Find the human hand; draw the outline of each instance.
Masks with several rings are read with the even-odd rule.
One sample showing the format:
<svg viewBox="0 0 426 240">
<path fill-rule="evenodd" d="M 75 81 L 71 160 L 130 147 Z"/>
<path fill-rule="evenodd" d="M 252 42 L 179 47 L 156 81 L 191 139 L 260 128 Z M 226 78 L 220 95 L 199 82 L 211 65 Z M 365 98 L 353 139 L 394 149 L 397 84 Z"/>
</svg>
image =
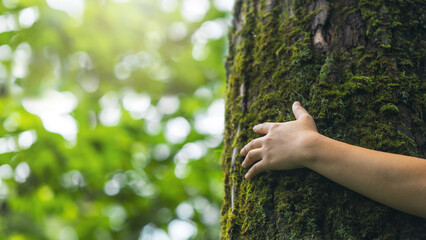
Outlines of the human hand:
<svg viewBox="0 0 426 240">
<path fill-rule="evenodd" d="M 305 109 L 301 106 L 299 102 L 295 102 L 292 107 L 296 120 L 282 123 L 265 123 L 254 126 L 253 131 L 257 133 L 266 135 L 253 140 L 241 149 L 241 155 L 246 156 L 242 164 L 243 168 L 251 167 L 245 176 L 246 179 L 249 179 L 264 171 L 273 170 L 287 170 L 305 167 L 305 162 L 313 157 L 311 149 L 314 145 L 316 139 L 319 134 L 313 119 Z"/>
</svg>

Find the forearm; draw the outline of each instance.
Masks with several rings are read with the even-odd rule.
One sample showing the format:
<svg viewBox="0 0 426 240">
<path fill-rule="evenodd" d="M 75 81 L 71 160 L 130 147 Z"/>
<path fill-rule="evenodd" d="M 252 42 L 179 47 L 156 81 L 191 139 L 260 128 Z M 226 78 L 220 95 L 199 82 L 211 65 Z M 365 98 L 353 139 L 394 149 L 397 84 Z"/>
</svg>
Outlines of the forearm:
<svg viewBox="0 0 426 240">
<path fill-rule="evenodd" d="M 333 181 L 363 195 L 388 206 L 405 212 L 426 218 L 426 160 L 418 158 L 376 151 L 363 148 L 351 145 L 331 139 L 321 135 L 319 135 L 311 149 L 313 158 L 306 162 L 306 166 Z"/>
</svg>

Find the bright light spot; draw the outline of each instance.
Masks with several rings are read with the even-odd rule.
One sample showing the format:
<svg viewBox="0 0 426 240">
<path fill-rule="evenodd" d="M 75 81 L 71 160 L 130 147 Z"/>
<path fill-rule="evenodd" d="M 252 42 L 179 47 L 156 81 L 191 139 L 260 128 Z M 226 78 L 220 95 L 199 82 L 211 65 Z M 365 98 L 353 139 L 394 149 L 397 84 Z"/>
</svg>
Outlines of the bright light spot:
<svg viewBox="0 0 426 240">
<path fill-rule="evenodd" d="M 4 6 L 7 8 L 12 9 L 12 8 L 16 8 L 19 2 L 19 0 L 4 0 L 2 1 Z"/>
<path fill-rule="evenodd" d="M 77 128 L 77 124 L 75 120 L 72 116 L 68 115 L 50 115 L 52 116 L 42 117 L 42 122 L 46 130 L 52 132 L 60 134 L 67 140 L 71 142 L 75 140 L 77 133 L 78 129 Z"/>
<path fill-rule="evenodd" d="M 209 201 L 206 198 L 202 197 L 198 197 L 193 201 L 193 205 L 197 212 L 199 213 L 203 213 L 205 208 L 209 205 Z"/>
<path fill-rule="evenodd" d="M 98 89 L 100 82 L 98 77 L 95 73 L 87 71 L 81 70 L 77 75 L 77 79 L 81 86 L 85 91 L 90 93 L 94 92 Z"/>
<path fill-rule="evenodd" d="M 153 149 L 153 157 L 158 161 L 163 161 L 167 159 L 170 155 L 170 149 L 167 144 L 157 144 Z"/>
<path fill-rule="evenodd" d="M 8 188 L 6 184 L 7 183 L 4 183 L 1 179 L 0 177 L 0 199 L 5 199 L 7 197 L 9 190 L 8 192 Z"/>
<path fill-rule="evenodd" d="M 144 127 L 146 132 L 151 135 L 155 135 L 159 133 L 161 131 L 161 127 L 160 122 L 162 117 L 154 106 L 150 106 L 146 112 L 144 117 L 146 120 L 145 125 Z"/>
<path fill-rule="evenodd" d="M 119 99 L 117 93 L 112 91 L 110 91 L 106 93 L 100 98 L 99 103 L 100 104 L 102 108 L 107 108 L 113 106 L 118 106 L 119 104 Z"/>
<path fill-rule="evenodd" d="M 176 96 L 163 96 L 160 100 L 157 105 L 157 110 L 158 108 L 159 113 L 166 114 L 172 114 L 176 112 L 178 110 L 179 106 L 179 98 Z"/>
<path fill-rule="evenodd" d="M 156 186 L 150 183 L 146 183 L 143 188 L 140 188 L 138 192 L 134 192 L 138 195 L 144 197 L 148 197 L 153 198 L 157 195 L 158 189 L 155 187 Z"/>
<path fill-rule="evenodd" d="M 26 28 L 30 27 L 36 22 L 39 17 L 39 12 L 37 7 L 28 7 L 30 8 L 26 8 L 20 11 L 19 16 L 19 22 L 22 27 Z"/>
<path fill-rule="evenodd" d="M 223 136 L 221 135 L 211 135 L 203 141 L 206 146 L 210 148 L 214 148 L 219 146 L 223 139 Z"/>
<path fill-rule="evenodd" d="M 104 188 L 104 192 L 108 195 L 112 196 L 118 194 L 121 188 L 125 186 L 127 183 L 127 177 L 126 175 L 121 173 L 118 173 L 114 175 L 112 179 L 105 183 Z"/>
<path fill-rule="evenodd" d="M 114 69 L 114 74 L 116 77 L 117 78 L 121 80 L 124 80 L 129 78 L 131 74 L 131 67 L 129 65 L 122 62 L 117 64 L 116 65 Z"/>
<path fill-rule="evenodd" d="M 224 116 L 225 104 L 224 99 L 220 99 L 213 102 L 206 112 L 199 114 L 195 115 L 195 127 L 198 132 L 204 134 L 219 135 L 223 134 L 224 130 Z"/>
<path fill-rule="evenodd" d="M 146 225 L 145 225 L 141 232 L 139 237 L 138 240 L 170 240 L 169 236 L 167 234 L 163 229 L 157 228 L 156 227 L 154 224 L 150 223 Z"/>
<path fill-rule="evenodd" d="M 187 28 L 185 24 L 181 22 L 176 22 L 170 25 L 168 33 L 169 38 L 173 41 L 178 41 L 182 40 L 186 37 L 187 33 Z"/>
<path fill-rule="evenodd" d="M 15 139 L 11 137 L 3 137 L 5 138 L 0 138 L 0 154 L 6 153 L 9 152 L 13 152 L 17 151 L 17 147 L 15 141 Z"/>
<path fill-rule="evenodd" d="M 60 232 L 60 240 L 78 240 L 78 236 L 76 231 L 72 227 L 68 226 L 67 226 L 63 228 L 62 228 Z"/>
<path fill-rule="evenodd" d="M 111 205 L 103 211 L 105 215 L 109 217 L 109 221 L 110 227 L 114 230 L 120 230 L 123 226 L 127 218 L 127 214 L 125 208 L 122 206 L 118 204 L 114 204 L 112 205 Z"/>
<path fill-rule="evenodd" d="M 129 170 L 124 173 L 126 175 L 127 181 L 127 185 L 134 190 L 138 190 L 142 188 L 146 183 L 146 175 L 143 171 L 139 171 L 137 174 L 136 172 L 132 170 Z M 141 172 L 144 174 L 139 174 Z"/>
<path fill-rule="evenodd" d="M 66 188 L 79 187 L 84 187 L 86 184 L 84 177 L 79 170 L 72 170 L 62 175 L 61 180 L 61 185 Z"/>
<path fill-rule="evenodd" d="M 225 11 L 227 12 L 232 11 L 233 6 L 234 4 L 234 0 L 214 0 L 214 4 L 217 10 L 218 9 L 220 11 Z"/>
<path fill-rule="evenodd" d="M 66 140 L 71 141 L 75 140 L 78 131 L 76 122 L 74 118 L 69 114 L 74 110 L 77 105 L 77 99 L 72 93 L 68 92 L 58 92 L 54 90 L 48 90 L 44 95 L 39 98 L 27 98 L 23 99 L 22 103 L 24 107 L 27 111 L 40 117 L 45 128 L 48 131 L 56 133 L 61 134 Z"/>
<path fill-rule="evenodd" d="M 116 107 L 109 107 L 107 108 L 102 110 L 99 116 L 100 122 L 105 126 L 115 126 L 119 123 L 121 116 L 121 112 L 120 108 Z"/>
<path fill-rule="evenodd" d="M 153 136 L 159 134 L 159 132 L 162 130 L 160 122 L 151 121 L 147 121 L 149 122 L 146 122 L 144 128 L 145 130 L 148 134 Z"/>
<path fill-rule="evenodd" d="M 177 118 L 172 119 L 167 122 L 166 127 L 165 135 L 167 140 L 172 143 L 179 143 L 184 141 L 189 133 L 190 133 L 191 127 L 189 123 L 185 118 L 181 117 L 177 117 Z"/>
<path fill-rule="evenodd" d="M 187 177 L 189 173 L 188 168 L 187 170 L 186 164 L 176 164 L 175 171 L 175 176 L 180 179 L 183 179 Z"/>
<path fill-rule="evenodd" d="M 219 221 L 220 212 L 218 208 L 215 207 L 210 204 L 209 203 L 206 207 L 205 205 L 204 211 L 203 209 L 202 219 L 201 219 L 204 224 L 209 225 L 214 225 L 218 223 Z"/>
<path fill-rule="evenodd" d="M 120 185 L 118 181 L 116 179 L 112 179 L 108 181 L 107 181 L 104 186 L 104 191 L 107 195 L 112 196 L 113 196 L 119 193 L 120 189 Z"/>
<path fill-rule="evenodd" d="M 69 56 L 68 60 L 72 68 L 74 68 L 74 69 L 79 67 L 80 68 L 92 69 L 93 67 L 93 63 L 91 58 L 88 53 L 87 53 L 83 51 L 79 51 Z"/>
<path fill-rule="evenodd" d="M 3 179 L 11 179 L 9 178 L 13 177 L 13 170 L 9 164 L 5 164 L 0 166 L 0 180 Z"/>
<path fill-rule="evenodd" d="M 67 0 L 46 0 L 47 4 L 52 8 L 58 10 L 64 11 L 65 12 L 72 17 L 79 20 L 82 16 L 85 7 L 84 2 L 84 0 L 71 0 L 73 1 Z"/>
<path fill-rule="evenodd" d="M 135 119 L 140 119 L 144 117 L 150 106 L 151 100 L 149 95 L 145 93 L 137 93 L 132 90 L 128 90 L 124 92 L 123 100 L 122 98 L 123 107 L 130 113 L 132 118 Z"/>
<path fill-rule="evenodd" d="M 195 43 L 193 46 L 192 55 L 194 59 L 194 60 L 201 61 L 206 59 L 207 58 L 210 51 L 210 50 L 205 44 L 201 43 Z"/>
<path fill-rule="evenodd" d="M 138 62 L 137 67 L 142 68 L 144 68 L 150 65 L 153 61 L 153 57 L 150 53 L 143 51 L 136 53 L 136 57 L 138 58 Z"/>
<path fill-rule="evenodd" d="M 0 61 L 7 61 L 11 59 L 12 55 L 12 50 L 9 45 L 8 45 L 4 44 L 6 45 L 1 45 L 0 48 Z"/>
<path fill-rule="evenodd" d="M 14 112 L 10 114 L 8 118 L 5 119 L 3 123 L 3 127 L 8 131 L 11 132 L 15 131 L 19 126 L 21 123 L 21 118 L 19 113 L 18 112 Z"/>
<path fill-rule="evenodd" d="M 188 171 L 187 165 L 188 159 L 179 159 L 178 157 L 174 159 L 176 163 L 175 165 L 175 169 L 174 173 L 177 178 L 182 179 L 186 178 L 189 174 L 189 169 Z"/>
<path fill-rule="evenodd" d="M 186 143 L 182 148 L 177 154 L 179 157 L 187 159 L 191 159 L 195 160 L 199 159 L 206 154 L 207 150 L 206 146 L 200 141 L 196 142 L 190 143 Z"/>
<path fill-rule="evenodd" d="M 146 167 L 149 164 L 150 160 L 151 159 L 147 158 L 145 154 L 141 152 L 136 152 L 132 154 L 132 158 L 131 162 L 133 167 L 136 169 L 142 169 Z"/>
<path fill-rule="evenodd" d="M 216 19 L 218 20 L 204 22 L 198 30 L 193 34 L 192 38 L 192 42 L 195 43 L 205 44 L 210 39 L 218 39 L 222 37 L 226 34 L 227 28 L 227 24 L 226 20 L 222 19 Z"/>
<path fill-rule="evenodd" d="M 137 174 L 135 171 L 126 171 L 125 174 L 127 180 L 127 184 L 134 192 L 136 194 L 139 196 L 149 198 L 155 198 L 157 193 L 158 193 L 158 190 L 155 185 L 154 185 L 148 181 L 145 172 L 140 172 L 139 170 Z"/>
<path fill-rule="evenodd" d="M 114 175 L 112 179 L 117 181 L 119 184 L 121 189 L 122 188 L 127 184 L 127 176 L 125 174 L 121 173 L 118 173 Z"/>
<path fill-rule="evenodd" d="M 40 98 L 25 98 L 23 101 L 24 108 L 29 112 L 33 114 L 40 115 L 48 114 L 57 115 L 67 114 L 73 111 L 77 105 L 77 99 L 72 93 L 68 92 L 60 92 L 53 90 L 49 90 Z"/>
<path fill-rule="evenodd" d="M 183 220 L 188 220 L 192 218 L 193 218 L 194 214 L 194 210 L 192 206 L 189 204 L 185 202 L 184 202 L 180 204 L 179 204 L 175 211 L 178 217 Z"/>
<path fill-rule="evenodd" d="M 174 220 L 169 223 L 168 227 L 168 231 L 172 239 L 173 240 L 185 240 L 189 239 L 197 233 L 197 228 L 196 228 L 194 223 L 188 221 L 178 220 Z"/>
<path fill-rule="evenodd" d="M 202 214 L 202 222 L 207 225 L 211 225 L 218 224 L 219 220 L 220 212 L 218 208 L 211 204 L 209 202 L 206 198 L 200 197 L 198 197 L 194 200 L 193 205 L 197 212 Z"/>
<path fill-rule="evenodd" d="M 194 94 L 195 97 L 209 100 L 211 99 L 213 95 L 211 90 L 205 87 L 201 87 L 197 89 Z"/>
<path fill-rule="evenodd" d="M 184 19 L 190 22 L 196 22 L 202 20 L 209 9 L 210 5 L 208 0 L 183 0 L 182 4 L 181 13 Z"/>
<path fill-rule="evenodd" d="M 35 131 L 33 130 L 30 130 L 23 132 L 19 134 L 18 141 L 19 147 L 22 149 L 27 149 L 32 146 L 37 139 L 37 136 Z"/>
<path fill-rule="evenodd" d="M 30 169 L 29 165 L 25 162 L 22 162 L 16 167 L 15 172 L 15 181 L 20 183 L 24 183 L 29 176 L 30 174 Z"/>
<path fill-rule="evenodd" d="M 18 28 L 17 24 L 15 20 L 15 17 L 11 14 L 3 14 L 5 15 L 0 15 L 0 33 L 5 32 L 11 31 L 15 31 L 19 29 Z"/>
<path fill-rule="evenodd" d="M 102 108 L 102 110 L 99 115 L 100 122 L 104 125 L 107 126 L 114 126 L 118 124 L 121 118 L 121 109 L 119 103 L 119 99 L 116 93 L 111 91 L 105 94 L 102 97 L 99 101 L 100 104 Z"/>
<path fill-rule="evenodd" d="M 138 56 L 134 54 L 130 54 L 130 55 L 125 56 L 122 61 L 122 63 L 129 66 L 133 68 L 138 67 L 141 65 L 141 60 Z"/>
<path fill-rule="evenodd" d="M 161 0 L 161 6 L 164 12 L 172 12 L 176 10 L 177 6 L 177 0 Z"/>
<path fill-rule="evenodd" d="M 14 53 L 14 56 L 12 68 L 12 74 L 17 78 L 23 78 L 27 76 L 28 72 L 28 67 L 31 57 L 32 53 L 30 45 L 28 43 L 24 42 L 19 45 L 16 49 Z"/>
</svg>

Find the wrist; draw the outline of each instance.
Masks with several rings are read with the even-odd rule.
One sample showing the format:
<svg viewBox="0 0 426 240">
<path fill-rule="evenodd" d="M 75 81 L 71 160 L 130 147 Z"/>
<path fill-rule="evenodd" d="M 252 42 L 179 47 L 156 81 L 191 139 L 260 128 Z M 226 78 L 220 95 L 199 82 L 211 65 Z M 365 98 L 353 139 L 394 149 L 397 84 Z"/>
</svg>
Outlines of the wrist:
<svg viewBox="0 0 426 240">
<path fill-rule="evenodd" d="M 312 168 L 312 166 L 315 162 L 319 160 L 320 153 L 323 145 L 323 143 L 326 138 L 325 136 L 317 132 L 313 132 L 309 134 L 309 135 L 306 139 L 304 145 L 304 156 L 302 162 L 303 167 L 310 168 Z"/>
</svg>

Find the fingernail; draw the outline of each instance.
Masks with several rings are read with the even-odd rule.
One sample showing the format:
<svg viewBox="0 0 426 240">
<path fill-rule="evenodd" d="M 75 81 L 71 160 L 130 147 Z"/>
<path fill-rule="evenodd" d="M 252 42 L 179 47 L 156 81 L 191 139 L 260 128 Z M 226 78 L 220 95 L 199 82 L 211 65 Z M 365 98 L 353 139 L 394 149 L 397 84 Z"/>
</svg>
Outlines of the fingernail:
<svg viewBox="0 0 426 240">
<path fill-rule="evenodd" d="M 255 125 L 253 128 L 253 130 L 256 130 L 258 127 L 258 125 Z"/>
<path fill-rule="evenodd" d="M 294 104 L 294 105 L 299 106 L 301 105 L 299 101 L 295 101 Z"/>
<path fill-rule="evenodd" d="M 248 174 L 246 174 L 245 177 L 245 179 L 249 180 L 248 179 Z"/>
</svg>

